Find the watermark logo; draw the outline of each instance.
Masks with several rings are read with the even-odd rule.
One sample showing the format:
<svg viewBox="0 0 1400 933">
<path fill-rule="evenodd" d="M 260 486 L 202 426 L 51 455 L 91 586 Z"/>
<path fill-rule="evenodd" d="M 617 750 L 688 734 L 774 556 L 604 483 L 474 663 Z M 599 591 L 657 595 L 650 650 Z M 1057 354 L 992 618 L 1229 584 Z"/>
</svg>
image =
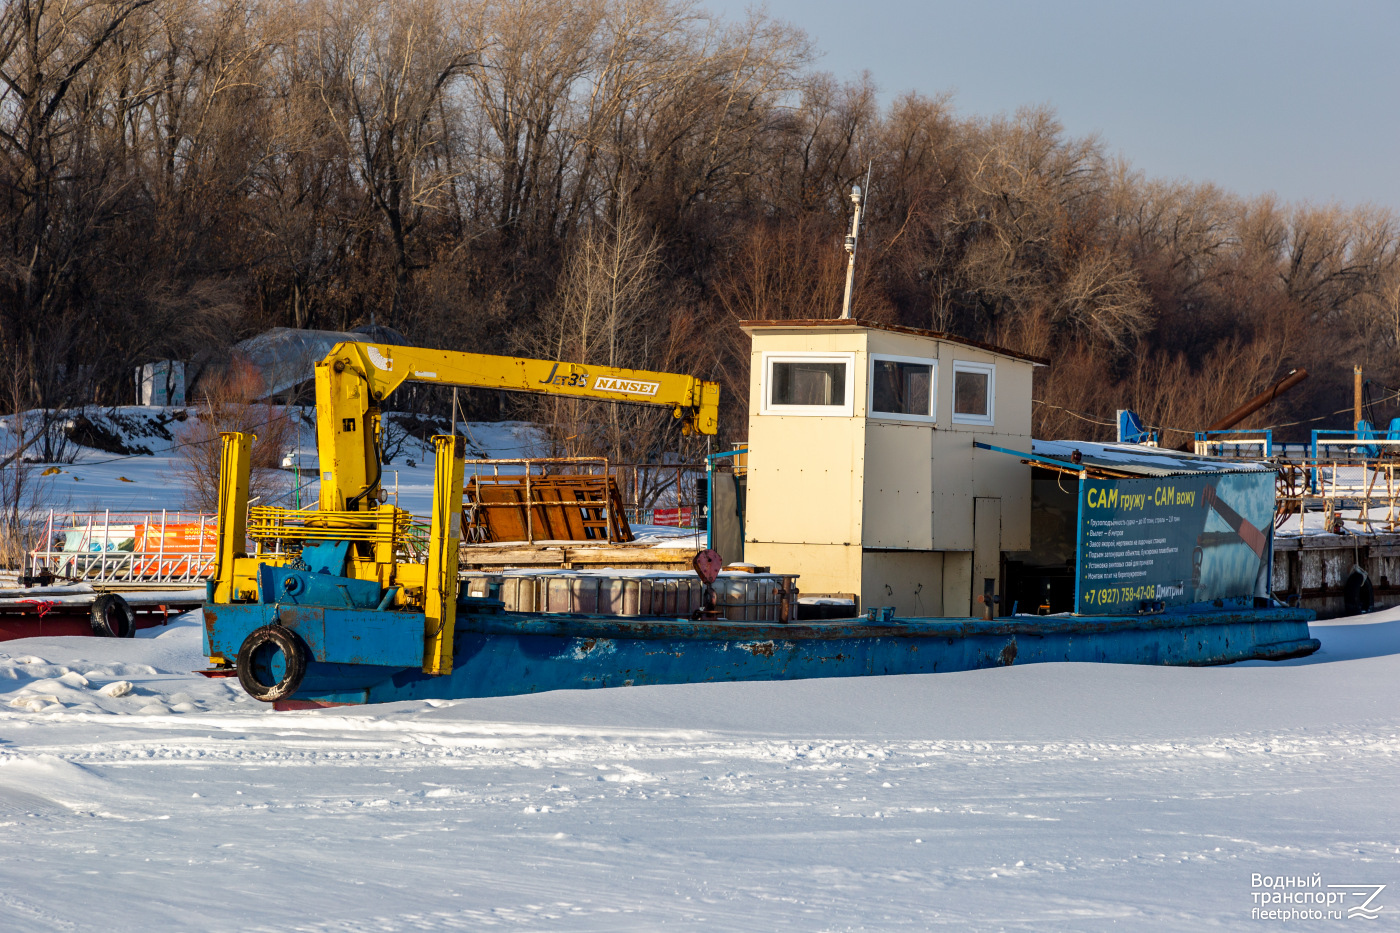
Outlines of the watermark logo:
<svg viewBox="0 0 1400 933">
<path fill-rule="evenodd" d="M 1385 888 L 1385 884 L 1375 885 L 1346 885 L 1328 884 L 1328 889 L 1342 889 L 1349 895 L 1364 899 L 1364 903 L 1348 908 L 1347 915 L 1349 919 L 1363 918 L 1368 919 L 1378 919 L 1380 913 L 1384 908 L 1380 905 L 1374 903 L 1376 899 Z"/>
<path fill-rule="evenodd" d="M 1377 901 L 1387 884 L 1324 884 L 1320 873 L 1304 876 L 1274 876 L 1252 873 L 1251 878 L 1253 905 L 1251 919 L 1280 921 L 1295 920 L 1374 920 L 1379 918 L 1385 907 Z"/>
</svg>

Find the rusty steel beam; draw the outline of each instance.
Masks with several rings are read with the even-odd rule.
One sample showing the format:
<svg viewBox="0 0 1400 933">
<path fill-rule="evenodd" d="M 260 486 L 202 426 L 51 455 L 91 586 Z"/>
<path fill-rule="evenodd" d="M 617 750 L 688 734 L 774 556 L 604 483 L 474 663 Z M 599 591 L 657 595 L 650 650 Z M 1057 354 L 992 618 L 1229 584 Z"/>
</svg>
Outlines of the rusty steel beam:
<svg viewBox="0 0 1400 933">
<path fill-rule="evenodd" d="M 1233 427 L 1308 377 L 1307 369 L 1298 368 L 1294 370 L 1276 383 L 1205 429 L 1209 431 L 1226 430 Z"/>
<path fill-rule="evenodd" d="M 1294 370 L 1270 387 L 1244 403 L 1219 420 L 1207 426 L 1206 431 L 1218 431 L 1230 429 L 1289 390 L 1308 377 L 1308 371 L 1302 367 Z M 1194 438 L 1176 449 L 1183 451 L 1189 451 L 1193 449 Z"/>
</svg>

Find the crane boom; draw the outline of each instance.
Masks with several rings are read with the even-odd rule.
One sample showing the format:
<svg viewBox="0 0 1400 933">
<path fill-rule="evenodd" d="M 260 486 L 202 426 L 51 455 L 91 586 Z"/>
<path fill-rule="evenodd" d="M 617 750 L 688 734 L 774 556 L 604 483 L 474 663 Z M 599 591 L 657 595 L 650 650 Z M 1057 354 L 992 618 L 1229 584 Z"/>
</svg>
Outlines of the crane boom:
<svg viewBox="0 0 1400 933">
<path fill-rule="evenodd" d="M 714 434 L 717 430 L 719 385 L 686 375 L 552 361 L 378 344 L 345 342 L 336 345 L 316 367 L 317 440 L 320 457 L 320 509 L 330 511 L 371 509 L 380 498 L 378 436 L 380 407 L 384 399 L 405 382 L 484 388 L 670 407 L 683 424 L 684 433 Z"/>
</svg>

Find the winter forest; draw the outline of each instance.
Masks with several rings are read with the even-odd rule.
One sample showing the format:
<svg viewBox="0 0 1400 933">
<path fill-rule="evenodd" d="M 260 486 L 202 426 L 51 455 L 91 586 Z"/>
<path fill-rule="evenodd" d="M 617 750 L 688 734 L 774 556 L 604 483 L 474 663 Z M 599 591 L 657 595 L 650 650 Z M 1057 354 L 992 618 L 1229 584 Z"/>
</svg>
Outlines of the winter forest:
<svg viewBox="0 0 1400 933">
<path fill-rule="evenodd" d="M 5 411 L 132 403 L 134 368 L 158 359 L 187 360 L 192 372 L 225 358 L 233 343 L 275 326 L 343 330 L 374 321 L 420 345 L 693 373 L 723 383 L 722 440 L 744 438 L 749 347 L 740 319 L 836 317 L 844 284 L 850 187 L 870 180 L 854 302 L 856 317 L 958 334 L 1052 359 L 1036 376 L 1036 436 L 1111 438 L 1114 408 L 1135 407 L 1174 444 L 1297 366 L 1313 377 L 1250 423 L 1326 427 L 1349 422 L 1351 365 L 1365 365 L 1381 422 L 1394 413 L 1385 384 L 1400 385 L 1400 226 L 1392 212 L 1367 205 L 1295 204 L 1143 175 L 1105 139 L 1069 137 L 1047 107 L 1000 115 L 961 113 L 956 99 L 881 88 L 878 72 L 848 79 L 821 71 L 819 52 L 800 31 L 761 15 L 728 22 L 682 0 L 10 0 L 0 8 L 0 346 Z M 470 417 L 504 417 L 498 393 L 467 393 Z M 425 393 L 404 404 L 443 404 Z"/>
</svg>

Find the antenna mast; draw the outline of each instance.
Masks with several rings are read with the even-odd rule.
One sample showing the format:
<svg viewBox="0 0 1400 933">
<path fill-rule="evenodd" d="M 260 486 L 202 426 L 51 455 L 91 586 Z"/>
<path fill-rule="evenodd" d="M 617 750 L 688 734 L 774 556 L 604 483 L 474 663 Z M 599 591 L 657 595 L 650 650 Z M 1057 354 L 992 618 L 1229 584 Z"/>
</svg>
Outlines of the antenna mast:
<svg viewBox="0 0 1400 933">
<path fill-rule="evenodd" d="M 848 254 L 848 264 L 841 319 L 850 319 L 855 264 L 863 202 L 863 193 L 860 185 L 853 185 L 850 197 L 854 207 L 851 232 L 845 239 L 845 248 Z M 868 191 L 872 165 L 868 166 L 866 187 Z"/>
</svg>

